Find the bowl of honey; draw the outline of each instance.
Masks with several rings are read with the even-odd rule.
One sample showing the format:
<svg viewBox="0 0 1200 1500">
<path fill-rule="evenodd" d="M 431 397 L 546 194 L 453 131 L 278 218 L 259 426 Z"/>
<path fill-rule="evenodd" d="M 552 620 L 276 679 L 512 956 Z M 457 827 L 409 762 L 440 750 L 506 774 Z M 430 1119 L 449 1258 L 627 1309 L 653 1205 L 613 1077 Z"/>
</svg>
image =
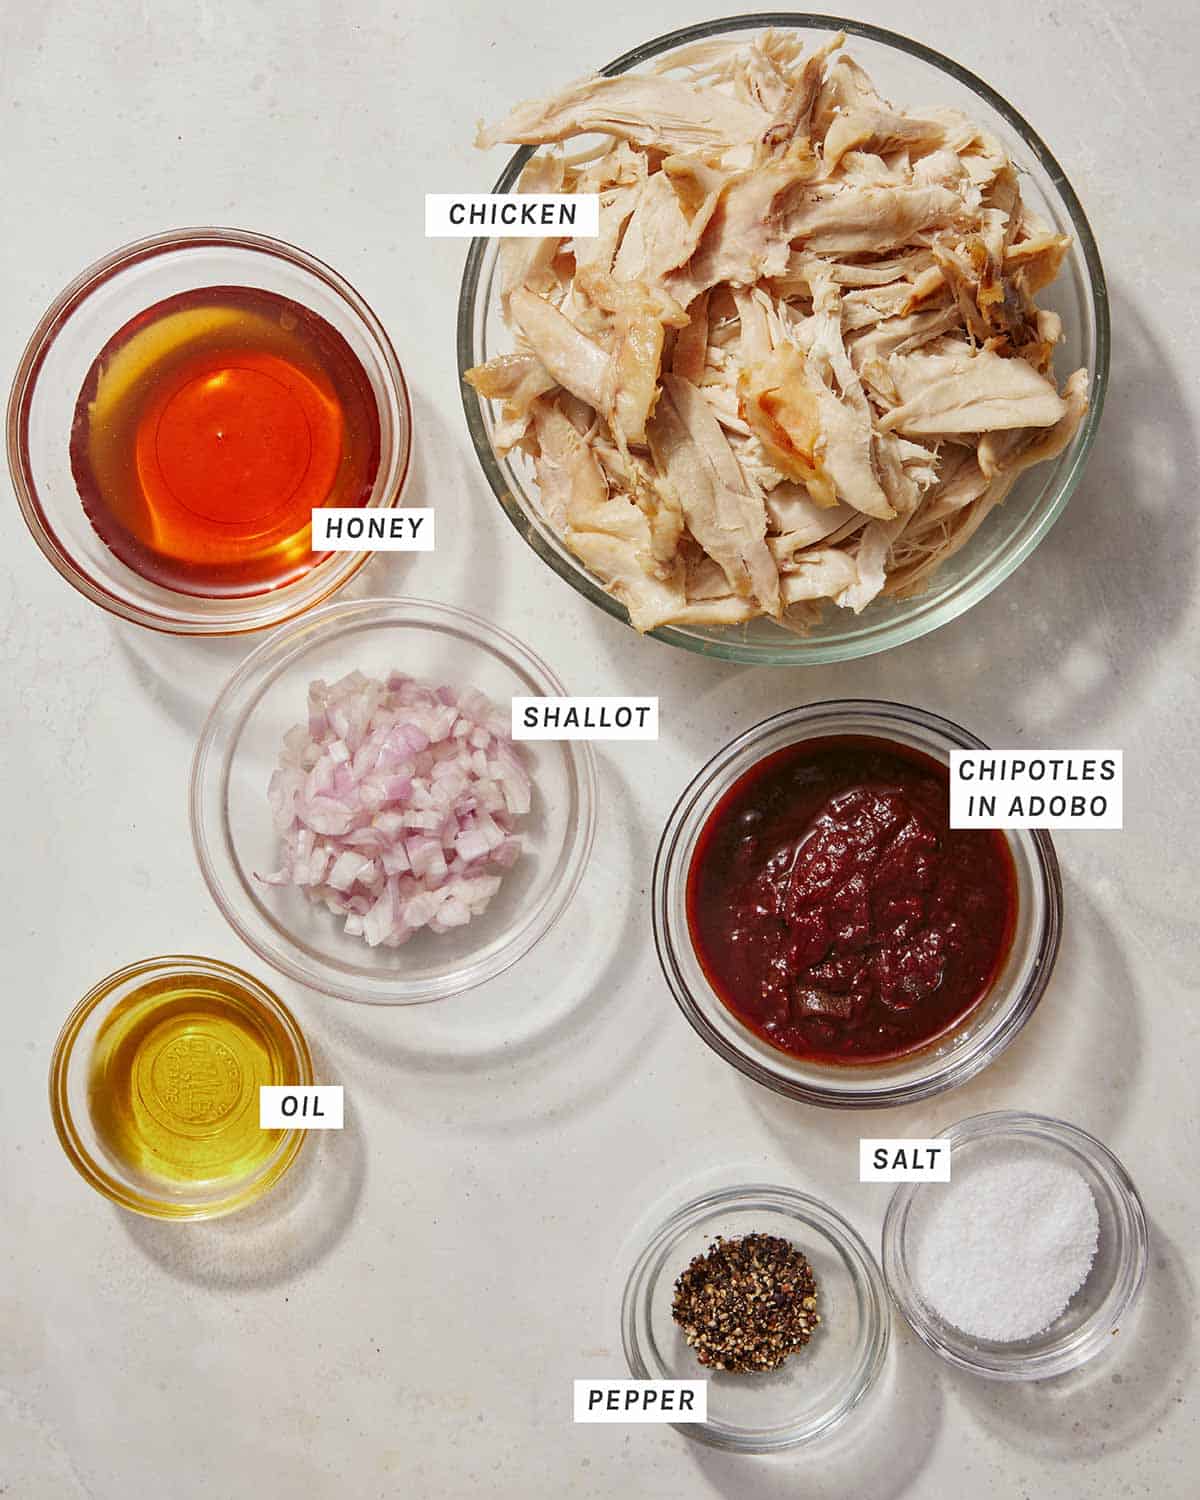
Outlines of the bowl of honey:
<svg viewBox="0 0 1200 1500">
<path fill-rule="evenodd" d="M 213 1219 L 257 1200 L 281 1179 L 294 1162 L 305 1139 L 305 1131 L 259 1128 L 259 1091 L 262 1086 L 305 1087 L 313 1082 L 313 1067 L 306 1041 L 290 1011 L 273 992 L 241 969 L 201 957 L 181 955 L 144 959 L 110 974 L 84 995 L 64 1024 L 53 1053 L 50 1076 L 51 1111 L 58 1137 L 71 1163 L 92 1187 L 123 1208 L 161 1220 Z"/>
<path fill-rule="evenodd" d="M 234 634 L 280 624 L 332 595 L 364 564 L 368 552 L 312 550 L 312 514 L 319 508 L 386 508 L 397 504 L 408 472 L 412 416 L 404 377 L 385 330 L 362 297 L 334 270 L 297 247 L 238 229 L 200 228 L 164 233 L 123 247 L 87 269 L 54 300 L 26 346 L 9 398 L 7 438 L 9 467 L 20 508 L 39 547 L 59 572 L 93 603 L 138 624 L 178 634 Z"/>
</svg>

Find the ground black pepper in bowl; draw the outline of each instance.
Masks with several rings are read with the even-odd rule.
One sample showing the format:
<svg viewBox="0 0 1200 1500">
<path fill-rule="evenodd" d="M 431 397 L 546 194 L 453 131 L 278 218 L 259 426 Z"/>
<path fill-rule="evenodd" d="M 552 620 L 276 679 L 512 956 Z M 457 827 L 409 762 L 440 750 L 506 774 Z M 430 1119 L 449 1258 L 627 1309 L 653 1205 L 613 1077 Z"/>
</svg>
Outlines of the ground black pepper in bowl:
<svg viewBox="0 0 1200 1500">
<path fill-rule="evenodd" d="M 808 1259 L 785 1238 L 759 1233 L 733 1238 L 715 1237 L 707 1252 L 696 1256 L 676 1281 L 671 1315 L 703 1366 L 734 1373 L 771 1371 L 779 1368 L 792 1353 L 806 1345 L 819 1322 L 816 1282 Z"/>
</svg>

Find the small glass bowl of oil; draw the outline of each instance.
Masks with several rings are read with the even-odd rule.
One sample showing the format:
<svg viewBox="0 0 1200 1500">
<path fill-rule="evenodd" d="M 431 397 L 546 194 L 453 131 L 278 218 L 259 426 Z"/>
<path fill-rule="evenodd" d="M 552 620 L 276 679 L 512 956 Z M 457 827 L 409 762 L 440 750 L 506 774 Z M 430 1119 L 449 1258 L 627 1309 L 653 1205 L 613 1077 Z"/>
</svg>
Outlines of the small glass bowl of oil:
<svg viewBox="0 0 1200 1500">
<path fill-rule="evenodd" d="M 370 553 L 311 550 L 314 508 L 386 508 L 398 503 L 410 461 L 411 413 L 404 378 L 386 332 L 362 297 L 333 270 L 302 250 L 264 236 L 225 228 L 168 232 L 124 247 L 83 272 L 53 303 L 30 339 L 14 380 L 8 410 L 8 462 L 20 508 L 39 547 L 60 573 L 91 601 L 135 623 L 178 634 L 234 634 L 275 625 L 330 597 L 363 565 Z"/>
<path fill-rule="evenodd" d="M 216 961 L 194 956 L 166 956 L 136 962 L 106 977 L 80 1001 L 63 1027 L 53 1054 L 50 1078 L 51 1111 L 60 1141 L 73 1165 L 94 1188 L 122 1207 L 158 1219 L 191 1220 L 216 1217 L 258 1200 L 294 1163 L 307 1133 L 259 1127 L 259 1088 L 264 1085 L 303 1086 L 313 1083 L 312 1059 L 296 1021 L 277 996 L 244 971 Z"/>
</svg>

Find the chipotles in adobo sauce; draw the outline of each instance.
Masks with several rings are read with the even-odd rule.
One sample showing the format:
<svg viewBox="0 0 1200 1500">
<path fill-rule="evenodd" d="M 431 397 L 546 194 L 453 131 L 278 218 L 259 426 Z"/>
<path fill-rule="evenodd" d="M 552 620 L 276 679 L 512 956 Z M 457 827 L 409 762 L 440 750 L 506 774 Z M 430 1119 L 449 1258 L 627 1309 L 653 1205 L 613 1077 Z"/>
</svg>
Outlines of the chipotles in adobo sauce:
<svg viewBox="0 0 1200 1500">
<path fill-rule="evenodd" d="M 963 1019 L 991 988 L 1006 959 L 1015 929 L 1018 896 L 1014 861 L 1003 832 L 950 829 L 947 767 L 913 750 L 876 737 L 819 738 L 787 747 L 763 759 L 733 785 L 709 816 L 697 843 L 687 878 L 687 919 L 697 957 L 720 999 L 740 1020 L 777 1048 L 804 1058 L 848 1064 L 882 1061 L 922 1047 Z"/>
</svg>

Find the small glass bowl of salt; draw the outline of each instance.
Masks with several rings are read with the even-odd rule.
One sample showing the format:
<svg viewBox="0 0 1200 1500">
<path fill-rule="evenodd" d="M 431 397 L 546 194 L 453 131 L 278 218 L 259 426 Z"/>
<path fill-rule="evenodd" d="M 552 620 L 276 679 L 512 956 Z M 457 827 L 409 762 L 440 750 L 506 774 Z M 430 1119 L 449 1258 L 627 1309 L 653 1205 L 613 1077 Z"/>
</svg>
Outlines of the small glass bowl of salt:
<svg viewBox="0 0 1200 1500">
<path fill-rule="evenodd" d="M 1067 1373 L 1112 1345 L 1139 1292 L 1147 1261 L 1147 1227 L 1141 1200 L 1125 1168 L 1099 1140 L 1067 1122 L 1030 1113 L 1003 1111 L 969 1117 L 942 1132 L 951 1145 L 951 1182 L 902 1183 L 891 1199 L 883 1227 L 882 1262 L 892 1299 L 920 1339 L 950 1363 L 984 1377 L 1001 1380 L 1037 1380 Z"/>
</svg>

